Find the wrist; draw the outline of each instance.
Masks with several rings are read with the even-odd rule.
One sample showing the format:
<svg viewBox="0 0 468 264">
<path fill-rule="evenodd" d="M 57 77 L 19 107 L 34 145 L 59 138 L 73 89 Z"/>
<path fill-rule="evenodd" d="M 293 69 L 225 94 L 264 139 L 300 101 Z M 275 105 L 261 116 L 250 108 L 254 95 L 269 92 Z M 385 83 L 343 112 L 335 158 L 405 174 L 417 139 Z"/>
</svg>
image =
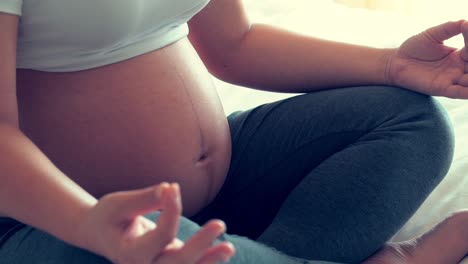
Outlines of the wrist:
<svg viewBox="0 0 468 264">
<path fill-rule="evenodd" d="M 64 241 L 73 245 L 95 253 L 95 249 L 93 243 L 96 238 L 90 235 L 93 232 L 89 232 L 89 226 L 84 223 L 88 222 L 88 216 L 90 212 L 97 202 L 98 201 L 90 201 L 87 203 L 85 203 L 77 207 L 73 217 L 71 217 L 72 221 L 70 223 L 70 229 L 68 233 L 63 237 L 65 237 Z"/>
<path fill-rule="evenodd" d="M 398 49 L 396 48 L 390 48 L 386 49 L 382 49 L 382 51 L 381 60 L 384 66 L 383 75 L 383 79 L 382 83 L 385 85 L 391 86 L 395 86 L 396 84 L 394 80 L 394 77 L 391 71 L 392 70 L 394 61 L 395 55 Z"/>
</svg>

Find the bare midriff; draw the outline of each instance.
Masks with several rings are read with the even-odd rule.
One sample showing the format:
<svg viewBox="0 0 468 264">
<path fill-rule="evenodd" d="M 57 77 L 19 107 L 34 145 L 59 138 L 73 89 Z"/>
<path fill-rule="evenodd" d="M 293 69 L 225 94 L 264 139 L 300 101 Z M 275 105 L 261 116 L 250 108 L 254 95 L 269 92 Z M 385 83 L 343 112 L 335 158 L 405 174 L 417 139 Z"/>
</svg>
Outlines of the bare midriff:
<svg viewBox="0 0 468 264">
<path fill-rule="evenodd" d="M 164 182 L 178 182 L 181 186 L 184 215 L 192 215 L 208 204 L 216 196 L 224 181 L 229 167 L 231 154 L 231 142 L 228 124 L 220 101 L 210 75 L 189 41 L 185 38 L 167 47 L 120 62 L 88 70 L 63 73 L 54 73 L 21 69 L 17 71 L 18 104 L 21 129 L 65 174 L 97 198 L 111 192 L 141 188 Z"/>
</svg>

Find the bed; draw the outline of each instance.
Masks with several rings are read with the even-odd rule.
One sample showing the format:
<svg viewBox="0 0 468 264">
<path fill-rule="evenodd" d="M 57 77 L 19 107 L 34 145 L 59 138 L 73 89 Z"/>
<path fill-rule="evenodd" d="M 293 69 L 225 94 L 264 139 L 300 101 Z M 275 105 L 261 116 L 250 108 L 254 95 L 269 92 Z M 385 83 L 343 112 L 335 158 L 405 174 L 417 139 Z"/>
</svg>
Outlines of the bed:
<svg viewBox="0 0 468 264">
<path fill-rule="evenodd" d="M 276 0 L 264 0 L 262 1 L 245 1 L 249 13 L 253 21 L 258 22 L 272 24 L 298 32 L 319 37 L 378 47 L 394 47 L 398 45 L 408 37 L 428 27 L 447 20 L 447 12 L 444 17 L 426 17 L 414 15 L 412 17 L 399 13 L 387 11 L 373 11 L 346 7 L 331 0 L 290 0 L 286 1 Z M 468 101 L 441 98 L 437 98 L 447 109 L 454 126 L 456 141 L 455 155 L 453 164 L 448 174 L 444 180 L 434 191 L 416 213 L 398 233 L 393 237 L 392 241 L 399 241 L 408 239 L 421 234 L 453 212 L 468 207 Z M 240 88 L 214 79 L 224 106 L 226 114 L 239 110 L 250 108 L 260 104 L 285 98 L 292 95 L 272 93 Z M 458 37 L 447 43 L 460 48 L 463 43 L 462 38 Z M 468 258 L 466 258 L 461 264 L 468 264 Z"/>
</svg>

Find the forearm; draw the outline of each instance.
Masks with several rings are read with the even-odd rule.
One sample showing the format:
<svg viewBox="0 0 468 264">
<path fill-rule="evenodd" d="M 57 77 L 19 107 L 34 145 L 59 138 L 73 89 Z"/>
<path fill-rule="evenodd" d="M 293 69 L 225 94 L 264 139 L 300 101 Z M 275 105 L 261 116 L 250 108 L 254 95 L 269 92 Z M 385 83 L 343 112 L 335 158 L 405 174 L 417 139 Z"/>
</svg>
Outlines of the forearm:
<svg viewBox="0 0 468 264">
<path fill-rule="evenodd" d="M 45 231 L 67 242 L 76 244 L 77 238 L 74 231 L 84 212 L 96 203 L 96 199 L 89 194 L 68 178 L 52 164 L 42 152 L 25 136 L 17 128 L 0 122 L 0 212 L 27 224 Z"/>
<path fill-rule="evenodd" d="M 380 49 L 330 41 L 304 36 L 269 26 L 256 24 L 245 35 L 239 46 L 226 61 L 222 67 L 219 78 L 232 83 L 258 89 L 282 92 L 305 92 L 313 90 L 325 89 L 345 86 L 386 84 L 385 74 L 388 59 L 394 50 L 390 49 Z"/>
</svg>

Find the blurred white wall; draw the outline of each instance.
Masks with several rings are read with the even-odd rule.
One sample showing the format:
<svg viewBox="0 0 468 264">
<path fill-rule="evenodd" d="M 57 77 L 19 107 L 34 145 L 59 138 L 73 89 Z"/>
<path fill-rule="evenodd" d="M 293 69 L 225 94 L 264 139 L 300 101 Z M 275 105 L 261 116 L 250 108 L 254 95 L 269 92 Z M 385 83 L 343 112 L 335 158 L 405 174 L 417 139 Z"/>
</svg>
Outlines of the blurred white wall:
<svg viewBox="0 0 468 264">
<path fill-rule="evenodd" d="M 410 5 L 411 0 L 336 0 L 336 2 L 346 5 L 350 7 L 365 8 L 371 9 L 388 10 L 392 10 L 407 11 Z"/>
<path fill-rule="evenodd" d="M 459 19 L 463 18 L 468 19 L 468 1 L 464 0 L 392 0 L 335 0 L 335 2 L 346 5 L 350 7 L 355 7 L 372 9 L 383 10 L 392 10 L 408 14 L 424 15 L 429 17 L 433 17 L 437 19 L 444 19 L 456 17 Z"/>
<path fill-rule="evenodd" d="M 395 46 L 400 44 L 402 40 L 427 28 L 451 20 L 468 19 L 468 0 L 290 0 L 286 1 L 282 0 L 243 0 L 253 21 L 273 24 L 293 30 L 298 32 L 330 39 L 375 46 Z M 448 44 L 454 46 L 460 46 L 462 39 L 458 37 L 449 41 Z"/>
</svg>

